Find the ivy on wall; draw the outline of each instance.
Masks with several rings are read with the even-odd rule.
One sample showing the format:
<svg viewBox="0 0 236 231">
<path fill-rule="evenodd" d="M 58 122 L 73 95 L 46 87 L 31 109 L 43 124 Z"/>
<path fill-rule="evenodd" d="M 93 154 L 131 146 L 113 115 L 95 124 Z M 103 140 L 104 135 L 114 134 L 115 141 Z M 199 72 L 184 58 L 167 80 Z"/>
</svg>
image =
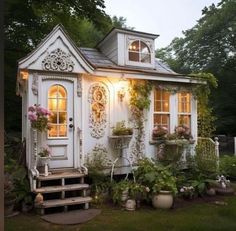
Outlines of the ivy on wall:
<svg viewBox="0 0 236 231">
<path fill-rule="evenodd" d="M 203 137 L 211 137 L 213 133 L 215 130 L 215 126 L 214 121 L 215 123 L 216 118 L 213 114 L 213 110 L 209 103 L 209 99 L 211 91 L 211 88 L 215 88 L 218 86 L 217 81 L 217 80 L 213 74 L 209 73 L 198 73 L 190 75 L 196 78 L 196 77 L 202 80 L 206 81 L 206 84 L 200 84 L 193 88 L 193 93 L 197 99 L 198 105 L 198 136 Z"/>
<path fill-rule="evenodd" d="M 150 81 L 144 80 L 132 80 L 130 84 L 130 91 L 129 89 L 130 97 L 130 102 L 129 102 L 131 114 L 131 120 L 133 121 L 134 125 L 134 140 L 132 148 L 132 154 L 138 158 L 142 157 L 144 155 L 144 151 L 145 145 L 144 146 L 145 134 L 145 129 L 144 125 L 145 119 L 145 110 L 149 110 L 151 100 L 150 99 L 150 94 L 153 86 Z"/>
</svg>

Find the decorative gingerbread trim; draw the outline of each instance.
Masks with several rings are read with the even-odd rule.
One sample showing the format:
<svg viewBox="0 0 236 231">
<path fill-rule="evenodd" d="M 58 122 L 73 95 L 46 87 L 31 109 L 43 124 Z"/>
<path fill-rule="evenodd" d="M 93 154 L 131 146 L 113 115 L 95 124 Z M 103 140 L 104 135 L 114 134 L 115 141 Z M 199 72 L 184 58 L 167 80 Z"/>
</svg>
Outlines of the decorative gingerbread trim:
<svg viewBox="0 0 236 231">
<path fill-rule="evenodd" d="M 59 48 L 58 48 L 54 50 L 49 54 L 48 54 L 42 62 L 42 65 L 43 69 L 47 70 L 56 71 L 65 71 L 72 72 L 74 68 L 74 63 L 71 59 L 71 55 L 66 53 Z"/>
<path fill-rule="evenodd" d="M 107 104 L 107 91 L 104 85 L 100 83 L 95 83 L 90 87 L 88 100 L 90 104 L 90 105 L 89 126 L 91 130 L 90 132 L 91 136 L 97 139 L 103 137 L 105 133 L 105 129 L 107 125 L 107 116 L 106 112 Z"/>
</svg>

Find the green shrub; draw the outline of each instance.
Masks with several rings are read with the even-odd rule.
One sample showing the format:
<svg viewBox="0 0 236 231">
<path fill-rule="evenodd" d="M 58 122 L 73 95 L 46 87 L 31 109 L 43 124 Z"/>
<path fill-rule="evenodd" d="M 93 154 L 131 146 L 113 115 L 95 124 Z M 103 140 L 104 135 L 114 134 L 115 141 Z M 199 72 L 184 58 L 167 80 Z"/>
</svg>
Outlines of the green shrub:
<svg viewBox="0 0 236 231">
<path fill-rule="evenodd" d="M 224 156 L 220 158 L 220 172 L 225 175 L 229 177 L 236 177 L 236 156 Z"/>
</svg>

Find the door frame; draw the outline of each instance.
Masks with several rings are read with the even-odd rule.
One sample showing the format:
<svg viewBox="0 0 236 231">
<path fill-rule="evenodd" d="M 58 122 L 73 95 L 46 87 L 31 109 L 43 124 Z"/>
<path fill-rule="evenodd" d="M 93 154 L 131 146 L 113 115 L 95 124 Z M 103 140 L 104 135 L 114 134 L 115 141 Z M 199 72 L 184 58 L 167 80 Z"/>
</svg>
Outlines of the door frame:
<svg viewBox="0 0 236 231">
<path fill-rule="evenodd" d="M 78 87 L 79 75 L 78 74 L 74 74 L 61 72 L 60 73 L 56 72 L 42 72 L 38 73 L 38 104 L 42 104 L 43 102 L 43 81 L 46 80 L 55 80 L 55 84 L 57 80 L 62 81 L 68 81 L 73 83 L 73 94 L 72 94 L 74 98 L 73 103 L 73 114 L 74 122 L 73 143 L 73 166 L 72 168 L 76 169 L 80 167 L 82 163 L 80 156 L 81 156 L 81 151 L 80 142 L 79 142 L 81 134 L 78 132 L 81 127 L 82 121 L 82 112 L 79 113 L 79 109 L 81 104 L 81 98 L 77 93 Z M 41 146 L 43 141 L 43 136 L 41 136 L 38 141 Z"/>
</svg>

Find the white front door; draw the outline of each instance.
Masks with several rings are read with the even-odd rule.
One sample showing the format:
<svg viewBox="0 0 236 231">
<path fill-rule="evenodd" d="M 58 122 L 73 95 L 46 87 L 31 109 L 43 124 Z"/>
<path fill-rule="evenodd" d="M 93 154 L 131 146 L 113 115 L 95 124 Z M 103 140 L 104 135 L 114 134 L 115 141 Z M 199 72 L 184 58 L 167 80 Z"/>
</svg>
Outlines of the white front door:
<svg viewBox="0 0 236 231">
<path fill-rule="evenodd" d="M 73 148 L 74 140 L 74 98 L 73 100 L 74 95 L 73 91 L 74 87 L 72 82 L 64 80 L 43 80 L 42 89 L 44 93 L 42 96 L 44 106 L 50 110 L 52 114 L 50 117 L 51 129 L 47 133 L 43 140 L 50 148 L 52 157 L 49 164 L 49 168 L 69 168 L 74 166 L 74 146 Z"/>
</svg>

